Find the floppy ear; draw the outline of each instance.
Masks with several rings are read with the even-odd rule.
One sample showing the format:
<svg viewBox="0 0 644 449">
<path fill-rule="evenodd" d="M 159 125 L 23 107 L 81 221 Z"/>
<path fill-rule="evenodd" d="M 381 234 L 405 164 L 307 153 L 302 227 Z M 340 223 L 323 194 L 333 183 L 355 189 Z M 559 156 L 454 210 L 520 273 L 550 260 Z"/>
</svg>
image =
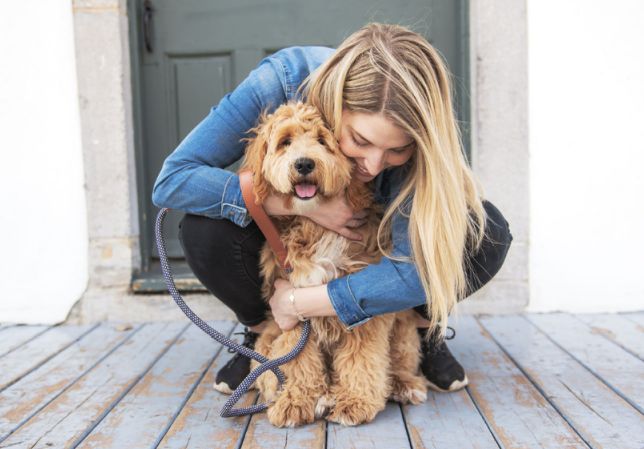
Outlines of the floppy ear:
<svg viewBox="0 0 644 449">
<path fill-rule="evenodd" d="M 270 117 L 263 113 L 259 117 L 259 124 L 248 131 L 256 134 L 253 137 L 241 139 L 249 143 L 246 147 L 244 159 L 239 170 L 250 170 L 253 175 L 253 191 L 255 195 L 255 200 L 257 204 L 263 203 L 269 192 L 269 186 L 262 174 L 262 170 L 264 159 L 267 153 L 270 133 Z"/>
<path fill-rule="evenodd" d="M 360 181 L 356 178 L 352 177 L 346 193 L 346 197 L 349 204 L 354 210 L 358 210 L 366 208 L 372 205 L 373 201 L 373 194 L 366 184 Z"/>
</svg>

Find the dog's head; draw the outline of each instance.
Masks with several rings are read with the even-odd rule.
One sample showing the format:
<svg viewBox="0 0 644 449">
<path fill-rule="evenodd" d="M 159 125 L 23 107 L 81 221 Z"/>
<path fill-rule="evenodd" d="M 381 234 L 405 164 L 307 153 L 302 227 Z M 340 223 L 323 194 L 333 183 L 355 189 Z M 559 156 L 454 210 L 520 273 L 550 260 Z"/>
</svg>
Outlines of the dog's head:
<svg viewBox="0 0 644 449">
<path fill-rule="evenodd" d="M 255 195 L 258 203 L 262 203 L 269 194 L 276 193 L 285 198 L 289 208 L 300 213 L 315 208 L 322 199 L 342 194 L 351 182 L 352 163 L 343 155 L 333 134 L 325 125 L 319 112 L 314 107 L 300 103 L 287 103 L 279 107 L 271 114 L 261 116 L 258 125 L 249 131 L 254 133 L 254 137 L 249 138 L 242 169 L 250 169 L 253 173 L 253 180 Z"/>
</svg>

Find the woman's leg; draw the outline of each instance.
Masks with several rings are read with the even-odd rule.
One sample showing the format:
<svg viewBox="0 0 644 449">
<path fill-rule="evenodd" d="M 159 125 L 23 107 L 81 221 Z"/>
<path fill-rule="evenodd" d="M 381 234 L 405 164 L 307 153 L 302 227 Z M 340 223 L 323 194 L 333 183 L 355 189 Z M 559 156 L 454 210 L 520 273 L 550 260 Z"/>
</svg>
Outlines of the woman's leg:
<svg viewBox="0 0 644 449">
<path fill-rule="evenodd" d="M 246 326 L 242 344 L 250 349 L 254 349 L 261 323 L 265 320 L 268 307 L 261 295 L 261 279 L 259 271 L 259 253 L 265 240 L 254 221 L 244 228 L 224 219 L 212 219 L 198 215 L 186 214 L 180 223 L 179 237 L 187 262 L 195 275 L 209 291 L 235 312 L 239 322 Z M 250 359 L 237 353 L 217 373 L 214 388 L 221 392 L 230 394 L 243 380 L 250 371 Z"/>
<path fill-rule="evenodd" d="M 487 213 L 486 230 L 485 237 L 478 252 L 469 256 L 469 263 L 465 265 L 471 268 L 465 273 L 468 281 L 468 289 L 464 298 L 459 298 L 459 301 L 466 298 L 486 284 L 497 274 L 504 262 L 513 238 L 510 232 L 508 223 L 501 213 L 491 202 L 483 200 L 483 205 Z M 444 341 L 437 340 L 435 332 L 427 338 L 428 329 L 420 329 L 422 354 L 421 369 L 433 389 L 441 391 L 455 391 L 467 385 L 468 381 L 463 368 L 453 356 Z M 426 305 L 414 308 L 423 318 L 428 319 Z"/>
<path fill-rule="evenodd" d="M 486 230 L 485 236 L 478 253 L 468 255 L 469 262 L 465 265 L 472 268 L 466 272 L 468 283 L 468 288 L 464 297 L 458 299 L 460 301 L 468 297 L 490 281 L 498 272 L 504 262 L 513 238 L 510 232 L 508 222 L 501 213 L 491 202 L 484 200 L 483 205 L 487 213 Z M 425 318 L 427 318 L 427 313 L 425 305 L 414 308 L 415 310 Z"/>
<path fill-rule="evenodd" d="M 259 271 L 259 253 L 265 240 L 261 232 L 253 221 L 245 229 L 225 219 L 213 219 L 188 213 L 180 222 L 179 238 L 187 261 L 194 274 L 208 290 L 235 313 L 240 323 L 250 327 L 255 326 L 264 321 L 268 306 L 261 296 L 261 279 Z"/>
</svg>

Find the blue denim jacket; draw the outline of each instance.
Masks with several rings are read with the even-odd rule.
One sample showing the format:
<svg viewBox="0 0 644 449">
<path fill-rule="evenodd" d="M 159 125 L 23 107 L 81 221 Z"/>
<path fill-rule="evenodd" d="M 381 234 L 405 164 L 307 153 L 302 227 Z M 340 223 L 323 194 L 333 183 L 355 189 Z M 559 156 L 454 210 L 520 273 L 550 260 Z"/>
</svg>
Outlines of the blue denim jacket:
<svg viewBox="0 0 644 449">
<path fill-rule="evenodd" d="M 154 185 L 152 199 L 155 205 L 220 219 L 225 218 L 242 227 L 247 226 L 252 219 L 247 212 L 241 193 L 238 175 L 222 169 L 243 156 L 244 144 L 240 141 L 255 124 L 262 110 L 273 111 L 282 103 L 295 98 L 296 91 L 305 77 L 333 53 L 332 47 L 288 47 L 264 59 L 235 90 L 227 94 L 187 136 L 166 159 Z M 379 263 L 370 265 L 361 271 L 332 281 L 327 284 L 327 290 L 339 319 L 349 328 L 362 324 L 375 315 L 407 309 L 425 303 L 425 296 L 414 264 L 383 258 Z M 386 205 L 400 189 L 406 166 L 386 169 L 375 179 L 376 199 Z M 410 247 L 407 230 L 408 218 L 397 212 L 392 223 L 393 255 L 410 256 Z"/>
</svg>

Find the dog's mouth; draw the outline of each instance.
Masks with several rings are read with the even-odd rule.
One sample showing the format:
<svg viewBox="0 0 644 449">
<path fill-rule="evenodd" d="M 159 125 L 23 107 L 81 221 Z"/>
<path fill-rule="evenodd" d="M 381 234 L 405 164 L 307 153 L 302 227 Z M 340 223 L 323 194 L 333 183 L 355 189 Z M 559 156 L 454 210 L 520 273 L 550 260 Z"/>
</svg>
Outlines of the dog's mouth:
<svg viewBox="0 0 644 449">
<path fill-rule="evenodd" d="M 308 200 L 316 196 L 318 189 L 317 185 L 309 182 L 302 182 L 294 185 L 295 195 L 300 199 L 304 200 Z"/>
</svg>

